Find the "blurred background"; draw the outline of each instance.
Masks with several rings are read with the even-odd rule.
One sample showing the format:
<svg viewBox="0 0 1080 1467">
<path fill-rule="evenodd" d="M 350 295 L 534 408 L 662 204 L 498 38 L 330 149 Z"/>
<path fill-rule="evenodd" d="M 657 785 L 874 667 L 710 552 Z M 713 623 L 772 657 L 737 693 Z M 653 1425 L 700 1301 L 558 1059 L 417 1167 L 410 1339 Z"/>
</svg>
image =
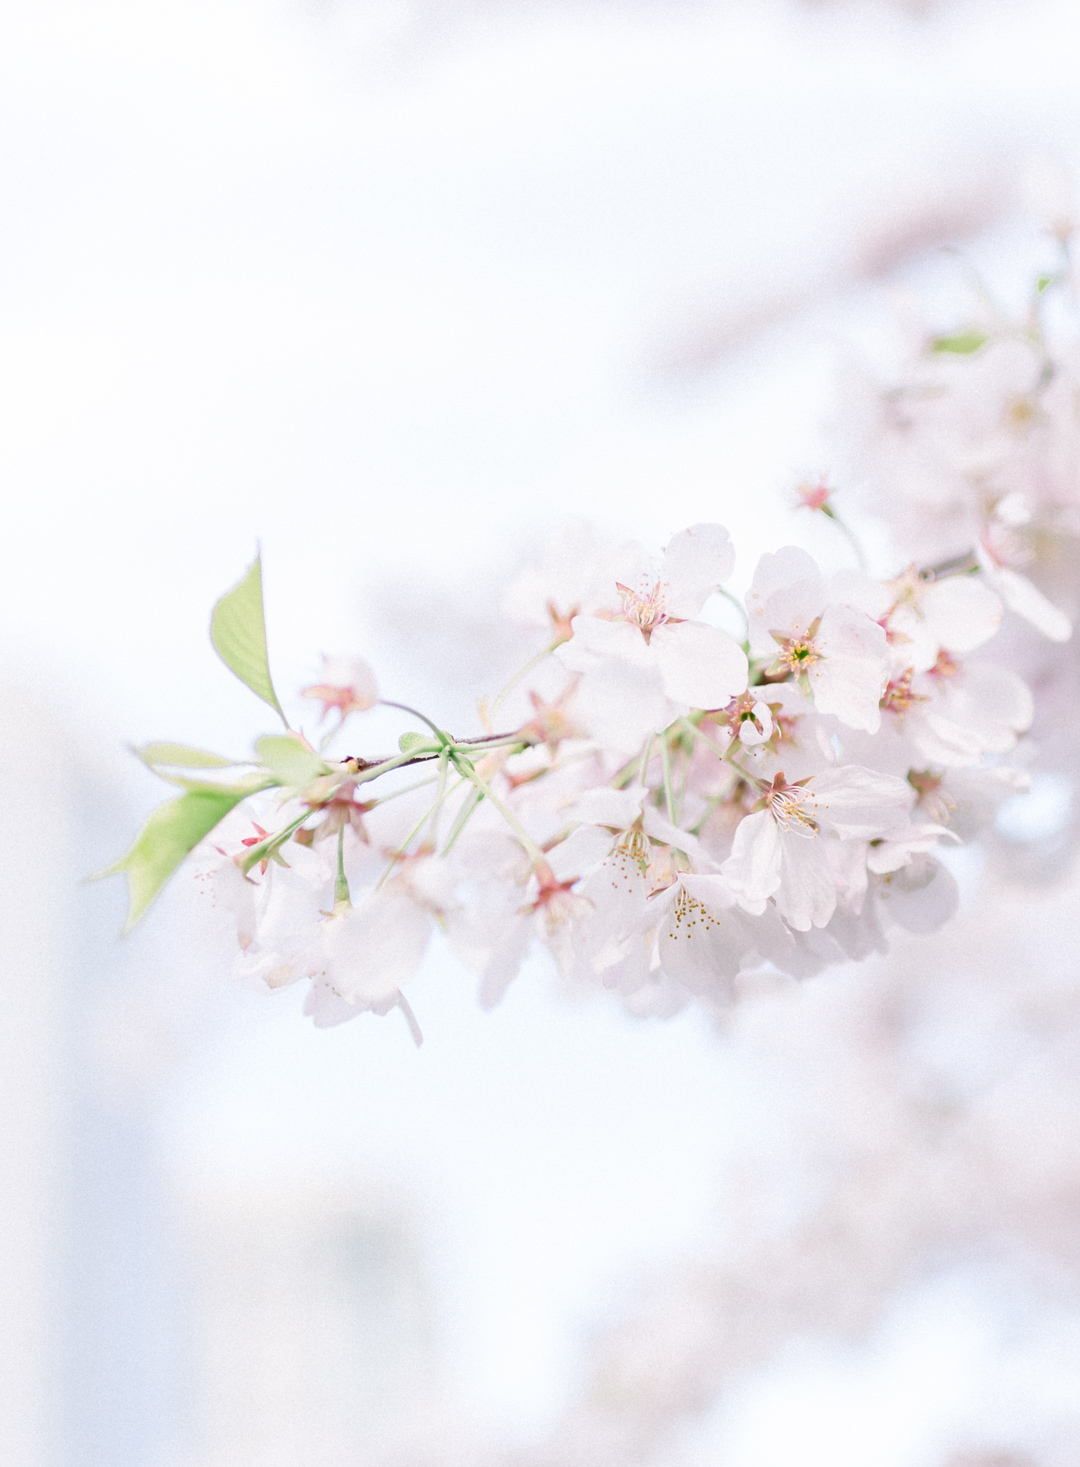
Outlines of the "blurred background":
<svg viewBox="0 0 1080 1467">
<path fill-rule="evenodd" d="M 321 652 L 368 656 L 385 691 L 458 726 L 515 661 L 494 617 L 498 589 L 552 521 L 580 513 L 658 544 L 687 523 L 718 518 L 733 531 L 744 585 L 761 550 L 807 535 L 825 562 L 846 552 L 789 509 L 795 483 L 834 464 L 844 376 L 904 301 L 948 321 L 965 309 L 963 256 L 1020 296 L 1041 253 L 1039 226 L 1080 158 L 1080 15 L 1073 0 L 847 0 L 158 0 L 41 1 L 0 10 L 0 691 L 3 983 L 0 993 L 0 1460 L 15 1467 L 436 1467 L 491 1463 L 762 1467 L 1059 1467 L 1080 1462 L 1080 1008 L 1074 937 L 1080 894 L 1062 862 L 1039 888 L 983 896 L 972 867 L 965 912 L 949 936 L 793 990 L 752 993 L 722 1033 L 701 1013 L 641 1024 L 608 1003 L 569 1002 L 539 964 L 487 1015 L 446 949 L 433 950 L 411 996 L 427 1037 L 419 1053 L 394 1018 L 314 1032 L 291 991 L 270 1000 L 234 988 L 181 882 L 122 943 L 123 885 L 82 880 L 121 852 L 162 791 L 125 748 L 161 736 L 241 753 L 264 727 L 258 705 L 211 653 L 207 613 L 262 545 L 272 663 L 281 690 L 311 682 Z M 1049 826 L 1014 809 L 1012 834 L 1021 844 Z"/>
</svg>

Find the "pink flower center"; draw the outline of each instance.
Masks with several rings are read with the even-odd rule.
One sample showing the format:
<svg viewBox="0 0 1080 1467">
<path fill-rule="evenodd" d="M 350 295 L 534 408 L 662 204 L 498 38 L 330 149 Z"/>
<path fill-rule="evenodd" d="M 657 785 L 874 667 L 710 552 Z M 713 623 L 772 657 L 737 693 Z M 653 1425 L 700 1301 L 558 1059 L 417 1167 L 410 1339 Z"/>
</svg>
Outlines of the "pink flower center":
<svg viewBox="0 0 1080 1467">
<path fill-rule="evenodd" d="M 788 833 L 810 838 L 817 836 L 819 827 L 810 810 L 817 807 L 808 791 L 800 785 L 789 784 L 781 772 L 775 778 L 764 798 L 764 803 L 781 829 Z"/>
<path fill-rule="evenodd" d="M 653 629 L 667 620 L 665 589 L 662 582 L 657 581 L 646 590 L 636 591 L 620 583 L 616 583 L 622 603 L 622 618 L 640 628 L 647 639 Z"/>
<path fill-rule="evenodd" d="M 908 668 L 900 677 L 889 682 L 880 703 L 881 709 L 904 714 L 915 702 L 927 701 L 926 697 L 912 691 L 913 668 Z"/>
</svg>

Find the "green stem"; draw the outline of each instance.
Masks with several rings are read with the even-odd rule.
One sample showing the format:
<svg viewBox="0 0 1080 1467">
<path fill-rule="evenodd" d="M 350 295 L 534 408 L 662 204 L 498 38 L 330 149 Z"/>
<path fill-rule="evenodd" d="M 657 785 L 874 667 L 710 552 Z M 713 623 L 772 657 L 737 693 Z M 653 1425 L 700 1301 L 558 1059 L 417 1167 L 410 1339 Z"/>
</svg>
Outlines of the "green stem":
<svg viewBox="0 0 1080 1467">
<path fill-rule="evenodd" d="M 436 783 L 437 776 L 431 776 L 423 780 L 416 781 L 368 802 L 365 802 L 368 808 L 375 807 L 405 794 L 427 786 Z"/>
<path fill-rule="evenodd" d="M 419 719 L 428 726 L 440 741 L 447 741 L 449 736 L 443 731 L 436 727 L 433 722 L 418 710 L 408 705 L 390 700 L 380 700 L 381 705 L 404 711 Z"/>
<path fill-rule="evenodd" d="M 447 792 L 446 788 L 449 756 L 445 749 L 439 759 L 439 766 L 437 790 L 435 800 L 430 813 L 431 827 L 430 839 L 433 847 L 437 849 L 437 831 L 438 817 Z"/>
<path fill-rule="evenodd" d="M 409 833 L 401 845 L 393 854 L 375 886 L 376 891 L 382 886 L 397 864 L 407 853 L 409 847 L 428 821 L 437 818 L 438 810 L 448 792 L 445 788 L 445 780 L 443 780 L 435 800 Z M 460 783 L 453 788 L 460 787 Z"/>
<path fill-rule="evenodd" d="M 383 774 L 401 766 L 421 762 L 426 762 L 409 753 L 402 753 L 380 762 L 354 775 L 348 777 L 356 784 L 361 784 L 377 778 Z"/>
<path fill-rule="evenodd" d="M 739 613 L 743 624 L 743 636 L 741 644 L 744 650 L 749 654 L 749 623 L 747 611 L 743 602 L 731 592 L 722 586 L 716 588 L 719 594 L 731 603 Z"/>
<path fill-rule="evenodd" d="M 864 550 L 858 538 L 854 532 L 830 505 L 826 505 L 822 511 L 836 526 L 846 538 L 853 550 L 860 568 L 864 572 L 868 572 L 868 564 Z"/>
<path fill-rule="evenodd" d="M 679 782 L 676 807 L 680 815 L 685 807 L 686 793 L 689 781 L 690 766 L 692 758 L 692 745 L 684 745 L 680 737 L 679 745 L 682 754 L 681 765 L 681 776 Z"/>
<path fill-rule="evenodd" d="M 654 735 L 650 734 L 647 738 L 642 753 L 641 760 L 638 771 L 638 784 L 643 786 L 646 784 L 648 767 L 650 761 L 654 739 Z"/>
<path fill-rule="evenodd" d="M 482 792 L 474 787 L 470 792 L 455 821 L 441 855 L 446 856 L 452 848 L 461 834 L 472 815 L 483 801 L 484 796 Z"/>
<path fill-rule="evenodd" d="M 519 751 L 531 747 L 528 740 L 523 740 L 519 734 L 500 736 L 489 739 L 463 740 L 455 740 L 452 746 L 454 750 L 469 753 L 481 754 L 489 750 L 501 748 L 519 746 Z"/>
<path fill-rule="evenodd" d="M 920 570 L 919 574 L 923 579 L 937 581 L 952 576 L 972 574 L 979 569 L 979 562 L 974 552 L 969 552 Z"/>
<path fill-rule="evenodd" d="M 335 888 L 335 907 L 341 904 L 351 905 L 349 887 L 344 868 L 344 857 L 343 853 L 345 826 L 344 821 L 338 829 L 337 854 L 337 872 Z"/>
<path fill-rule="evenodd" d="M 466 758 L 459 761 L 455 759 L 455 765 L 464 778 L 468 779 L 491 803 L 499 812 L 518 838 L 535 867 L 547 865 L 546 857 L 512 812 L 491 789 Z"/>
<path fill-rule="evenodd" d="M 729 745 L 727 750 L 723 750 L 706 736 L 699 727 L 688 718 L 683 717 L 680 721 L 695 737 L 721 759 L 725 760 L 729 758 L 738 740 L 734 738 Z"/>
<path fill-rule="evenodd" d="M 492 718 L 506 698 L 530 672 L 548 658 L 560 643 L 553 642 L 531 658 L 513 675 L 500 692 L 488 711 L 488 716 Z"/>
<path fill-rule="evenodd" d="M 660 741 L 663 787 L 668 818 L 672 825 L 677 824 L 676 819 L 671 777 L 670 756 L 669 743 L 665 732 Z"/>
</svg>

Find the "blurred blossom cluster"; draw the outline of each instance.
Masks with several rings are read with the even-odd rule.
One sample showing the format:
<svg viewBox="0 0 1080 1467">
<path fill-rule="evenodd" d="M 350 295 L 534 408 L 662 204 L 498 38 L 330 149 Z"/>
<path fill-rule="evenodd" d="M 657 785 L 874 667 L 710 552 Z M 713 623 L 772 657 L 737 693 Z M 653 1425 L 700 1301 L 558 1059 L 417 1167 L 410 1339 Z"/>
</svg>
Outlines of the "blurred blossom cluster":
<svg viewBox="0 0 1080 1467">
<path fill-rule="evenodd" d="M 1040 774 L 1057 776 L 1057 810 L 1065 811 L 1080 752 L 1074 726 L 1080 671 L 1074 651 L 1061 648 L 1080 600 L 1080 333 L 1077 273 L 1070 246 L 1073 225 L 1063 212 L 1053 227 L 1056 255 L 1032 281 L 1027 307 L 1018 311 L 997 304 L 988 288 L 978 283 L 968 314 L 945 333 L 909 335 L 905 352 L 886 377 L 860 373 L 840 423 L 855 482 L 863 486 L 868 506 L 889 525 L 895 546 L 922 560 L 978 564 L 987 583 L 1019 616 L 995 642 L 995 661 L 1020 673 L 1034 693 L 1034 738 Z M 1045 842 L 1035 842 L 1025 861 L 1035 875 L 1059 869 L 1062 856 L 1076 841 L 1075 817 L 1064 831 L 1061 820 L 1045 821 Z M 1030 635 L 1032 623 L 1044 636 Z"/>
<path fill-rule="evenodd" d="M 782 1355 L 793 1340 L 866 1340 L 899 1301 L 945 1277 L 963 1278 L 965 1310 L 978 1298 L 1005 1313 L 1008 1345 L 1036 1372 L 1074 1382 L 1062 1350 L 1061 1319 L 1080 1308 L 1080 1119 L 1075 1080 L 1080 1052 L 1080 983 L 1061 957 L 1059 927 L 1076 931 L 1080 890 L 1031 897 L 995 881 L 977 904 L 937 939 L 930 959 L 908 939 L 872 973 L 852 970 L 823 982 L 776 990 L 737 1010 L 728 1035 L 732 1050 L 788 1098 L 766 1144 L 734 1159 L 722 1175 L 728 1218 L 699 1253 L 639 1286 L 591 1346 L 578 1396 L 541 1450 L 525 1459 L 532 1467 L 707 1459 L 664 1455 L 677 1433 Z M 1000 1400 L 977 1398 L 974 1420 L 946 1428 L 956 1447 L 918 1458 L 941 1467 L 1000 1463 L 1074 1467 L 1080 1435 L 1072 1383 L 1059 1401 L 1023 1382 L 1015 1395 L 1005 1367 Z"/>
<path fill-rule="evenodd" d="M 330 658 L 304 696 L 318 702 L 330 730 L 316 748 L 284 714 L 269 673 L 259 562 L 213 611 L 212 640 L 227 665 L 282 718 L 286 732 L 260 738 L 249 766 L 174 744 L 147 745 L 142 759 L 184 792 L 154 814 L 125 858 L 133 922 L 190 850 L 195 878 L 237 942 L 236 973 L 270 991 L 307 981 L 306 1011 L 320 1027 L 399 1008 L 420 1037 L 405 991 L 437 927 L 479 979 L 481 1003 L 496 1004 L 534 946 L 547 948 L 565 982 L 613 990 L 634 1014 L 671 1015 L 695 998 L 716 1009 L 761 971 L 807 978 L 831 964 L 886 951 L 891 931 L 932 932 L 954 912 L 956 883 L 934 852 L 976 838 L 1027 776 L 1006 760 L 1032 722 L 1033 698 L 1021 675 L 984 650 L 1006 615 L 1023 617 L 1054 645 L 1070 636 L 1069 620 L 1026 575 L 1032 557 L 1000 533 L 1003 495 L 972 498 L 958 474 L 954 509 L 942 510 L 936 537 L 916 510 L 912 558 L 885 578 L 855 568 L 826 576 L 806 551 L 792 545 L 761 557 L 743 601 L 727 590 L 736 554 L 723 526 L 705 522 L 675 533 L 659 555 L 570 526 L 509 589 L 504 615 L 536 627 L 536 653 L 495 698 L 480 702 L 477 734 L 455 737 L 427 714 L 380 696 L 373 672 L 359 659 Z M 367 746 L 362 715 L 379 704 L 400 710 L 415 723 L 390 756 Z M 862 556 L 824 484 L 803 489 L 802 504 L 842 527 Z M 952 433 L 994 452 L 959 407 Z M 1043 516 L 1051 536 L 1059 530 L 1058 498 Z"/>
</svg>

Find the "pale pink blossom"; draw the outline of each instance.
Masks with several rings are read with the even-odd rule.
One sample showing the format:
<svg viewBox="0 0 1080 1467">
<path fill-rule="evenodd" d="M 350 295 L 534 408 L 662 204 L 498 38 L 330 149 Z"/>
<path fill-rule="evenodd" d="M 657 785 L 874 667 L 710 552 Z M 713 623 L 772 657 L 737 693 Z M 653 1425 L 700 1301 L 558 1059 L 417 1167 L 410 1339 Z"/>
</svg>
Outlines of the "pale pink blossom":
<svg viewBox="0 0 1080 1467">
<path fill-rule="evenodd" d="M 721 870 L 735 896 L 748 911 L 761 913 L 772 898 L 784 919 L 798 931 L 826 925 L 836 908 L 838 883 L 826 849 L 829 839 L 866 841 L 879 838 L 906 822 L 915 794 L 908 782 L 857 766 L 845 766 L 792 785 L 779 774 L 762 798 L 763 808 L 743 819 L 736 830 L 732 853 Z"/>
<path fill-rule="evenodd" d="M 990 639 L 999 627 L 1003 612 L 1002 601 L 980 576 L 953 576 L 940 580 L 926 579 L 916 574 L 907 574 L 893 583 L 896 599 L 887 619 L 888 637 L 897 667 L 922 672 L 934 666 L 943 650 L 951 654 L 965 654 L 974 650 Z"/>
<path fill-rule="evenodd" d="M 657 570 L 640 572 L 633 584 L 617 583 L 616 594 L 603 614 L 574 617 L 572 638 L 557 654 L 565 667 L 582 675 L 576 708 L 585 726 L 601 743 L 616 749 L 631 749 L 690 709 L 720 709 L 747 687 L 747 660 L 741 648 L 727 633 L 696 619 L 708 597 L 729 576 L 735 557 L 725 529 L 704 523 L 678 533 L 669 543 Z"/>
<path fill-rule="evenodd" d="M 357 657 L 324 657 L 319 681 L 302 689 L 301 696 L 321 702 L 323 718 L 332 710 L 337 712 L 341 721 L 354 712 L 367 710 L 377 704 L 379 696 L 375 676 L 368 663 Z"/>
<path fill-rule="evenodd" d="M 761 557 L 747 601 L 751 650 L 756 657 L 771 658 L 777 670 L 793 676 L 813 700 L 818 712 L 830 713 L 849 726 L 875 732 L 881 722 L 879 704 L 887 682 L 889 663 L 885 631 L 864 611 L 833 597 L 813 558 L 794 546 Z"/>
</svg>

